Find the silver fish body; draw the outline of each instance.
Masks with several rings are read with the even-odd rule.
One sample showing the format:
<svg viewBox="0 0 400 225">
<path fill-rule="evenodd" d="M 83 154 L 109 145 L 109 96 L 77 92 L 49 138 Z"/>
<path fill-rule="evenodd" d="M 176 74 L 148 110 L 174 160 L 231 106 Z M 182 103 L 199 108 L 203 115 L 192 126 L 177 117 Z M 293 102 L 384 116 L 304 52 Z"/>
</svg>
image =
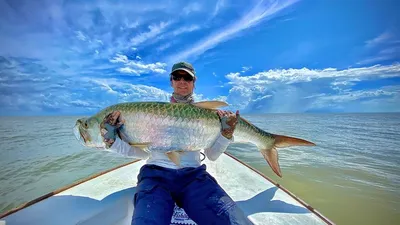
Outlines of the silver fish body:
<svg viewBox="0 0 400 225">
<path fill-rule="evenodd" d="M 214 142 L 221 131 L 221 122 L 215 108 L 211 106 L 216 102 L 203 102 L 191 104 L 156 102 L 134 102 L 132 103 L 122 103 L 107 107 L 91 117 L 79 119 L 76 123 L 74 131 L 75 135 L 85 146 L 92 147 L 102 148 L 106 147 L 103 133 L 105 120 L 108 120 L 114 112 L 118 112 L 123 118 L 123 122 L 118 131 L 118 135 L 126 142 L 133 146 L 139 147 L 148 151 L 164 152 L 174 161 L 178 157 L 177 152 L 192 151 L 196 151 L 210 147 Z M 234 142 L 238 142 L 251 143 L 257 146 L 263 156 L 276 174 L 281 177 L 281 173 L 278 161 L 278 153 L 276 148 L 298 145 L 309 146 L 316 145 L 313 143 L 302 139 L 269 133 L 261 129 L 241 117 L 238 120 L 234 134 Z"/>
<path fill-rule="evenodd" d="M 221 127 L 218 118 L 212 120 L 167 116 L 169 115 L 163 116 L 141 112 L 136 113 L 128 112 L 122 112 L 126 121 L 123 128 L 121 129 L 121 133 L 125 133 L 128 137 L 132 137 L 126 141 L 137 143 L 150 143 L 148 147 L 149 151 L 167 152 L 176 150 L 189 151 L 195 151 L 207 148 L 211 146 L 219 134 Z"/>
</svg>

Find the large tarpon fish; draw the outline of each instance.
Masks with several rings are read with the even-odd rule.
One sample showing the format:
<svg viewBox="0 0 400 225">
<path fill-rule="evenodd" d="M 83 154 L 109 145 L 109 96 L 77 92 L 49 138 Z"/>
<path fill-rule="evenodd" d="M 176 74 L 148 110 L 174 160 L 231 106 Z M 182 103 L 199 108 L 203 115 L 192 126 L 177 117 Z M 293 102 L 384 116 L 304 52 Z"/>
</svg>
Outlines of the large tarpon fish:
<svg viewBox="0 0 400 225">
<path fill-rule="evenodd" d="M 120 112 L 124 119 L 124 124 L 119 133 L 120 138 L 133 146 L 138 147 L 144 151 L 148 152 L 157 151 L 165 153 L 174 162 L 179 165 L 179 155 L 187 151 L 196 151 L 210 147 L 216 139 L 221 130 L 221 124 L 220 119 L 217 113 L 217 108 L 228 105 L 226 103 L 217 101 L 208 101 L 191 104 L 158 102 L 136 102 L 115 104 L 100 111 L 91 117 L 77 120 L 74 130 L 75 135 L 86 147 L 106 148 L 104 138 L 101 134 L 101 129 L 104 129 L 104 121 L 107 116 L 116 111 Z M 282 176 L 278 160 L 278 153 L 276 148 L 294 146 L 312 146 L 316 144 L 302 139 L 269 133 L 252 124 L 240 116 L 234 134 L 234 142 L 251 143 L 256 145 L 274 172 L 280 177 Z"/>
</svg>

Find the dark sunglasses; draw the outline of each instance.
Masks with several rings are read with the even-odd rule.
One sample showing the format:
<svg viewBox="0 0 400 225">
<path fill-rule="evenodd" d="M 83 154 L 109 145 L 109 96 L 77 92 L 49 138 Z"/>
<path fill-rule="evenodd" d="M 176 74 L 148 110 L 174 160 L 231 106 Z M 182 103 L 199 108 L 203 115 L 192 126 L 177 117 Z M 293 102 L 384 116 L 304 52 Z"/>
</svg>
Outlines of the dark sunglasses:
<svg viewBox="0 0 400 225">
<path fill-rule="evenodd" d="M 176 81 L 180 81 L 182 78 L 186 81 L 193 81 L 194 79 L 193 77 L 187 74 L 183 75 L 177 74 L 173 74 L 172 77 L 172 79 Z"/>
</svg>

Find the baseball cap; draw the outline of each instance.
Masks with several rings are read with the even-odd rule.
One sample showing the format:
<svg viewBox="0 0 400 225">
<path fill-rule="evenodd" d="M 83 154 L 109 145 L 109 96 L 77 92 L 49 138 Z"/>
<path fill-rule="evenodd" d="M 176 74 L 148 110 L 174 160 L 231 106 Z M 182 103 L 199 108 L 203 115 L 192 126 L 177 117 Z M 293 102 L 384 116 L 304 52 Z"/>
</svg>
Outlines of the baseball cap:
<svg viewBox="0 0 400 225">
<path fill-rule="evenodd" d="M 176 71 L 181 70 L 185 71 L 189 74 L 194 77 L 196 77 L 194 68 L 193 67 L 190 63 L 184 62 L 177 62 L 179 63 L 175 63 L 172 68 L 171 73 L 171 74 L 175 72 Z"/>
</svg>

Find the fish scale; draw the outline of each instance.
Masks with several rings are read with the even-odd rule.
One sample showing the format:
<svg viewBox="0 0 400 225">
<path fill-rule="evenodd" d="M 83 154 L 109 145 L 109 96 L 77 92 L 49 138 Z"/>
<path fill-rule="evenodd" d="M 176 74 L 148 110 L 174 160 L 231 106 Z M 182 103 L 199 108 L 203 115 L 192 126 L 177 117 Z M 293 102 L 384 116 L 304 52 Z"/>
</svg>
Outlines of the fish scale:
<svg viewBox="0 0 400 225">
<path fill-rule="evenodd" d="M 221 130 L 221 122 L 215 108 L 215 103 L 222 105 L 227 103 L 214 101 L 212 102 L 203 102 L 191 104 L 158 102 L 138 102 L 122 103 L 110 106 L 100 111 L 92 117 L 79 119 L 76 123 L 74 130 L 74 135 L 88 147 L 106 147 L 100 132 L 100 127 L 106 116 L 115 111 L 119 111 L 125 120 L 124 126 L 120 133 L 122 139 L 134 146 L 141 146 L 145 145 L 148 151 L 152 152 L 193 151 L 209 148 L 220 134 Z M 313 143 L 302 139 L 269 133 L 252 124 L 243 118 L 239 117 L 234 134 L 234 142 L 244 142 L 256 145 L 275 173 L 279 176 L 281 175 L 278 159 L 277 147 L 285 147 L 297 145 L 316 145 Z"/>
<path fill-rule="evenodd" d="M 177 105 L 173 107 L 163 107 L 163 105 L 142 105 L 144 110 L 140 110 L 140 104 L 139 107 L 132 107 L 132 110 L 127 110 L 127 107 L 116 107 L 112 108 L 112 111 L 116 110 L 120 111 L 126 121 L 125 126 L 126 133 L 131 137 L 133 142 L 137 143 L 152 142 L 152 143 L 149 147 L 150 151 L 158 151 L 165 152 L 175 150 L 195 151 L 209 147 L 210 143 L 219 135 L 220 125 L 218 120 L 213 121 L 207 120 L 203 117 L 203 119 L 198 119 L 198 117 L 190 116 L 196 113 L 194 109 L 187 109 L 183 110 Z M 161 116 L 161 113 L 169 110 L 176 111 L 176 113 L 172 113 L 166 116 Z"/>
</svg>

